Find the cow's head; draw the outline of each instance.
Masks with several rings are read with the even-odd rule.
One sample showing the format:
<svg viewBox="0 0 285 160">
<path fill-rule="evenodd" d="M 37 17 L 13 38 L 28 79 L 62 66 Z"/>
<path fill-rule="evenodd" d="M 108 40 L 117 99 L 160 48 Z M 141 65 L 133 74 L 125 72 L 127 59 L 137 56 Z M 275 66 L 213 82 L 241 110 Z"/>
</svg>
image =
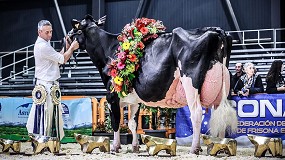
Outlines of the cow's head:
<svg viewBox="0 0 285 160">
<path fill-rule="evenodd" d="M 79 48 L 83 50 L 86 49 L 86 42 L 85 44 L 86 38 L 86 31 L 92 27 L 96 27 L 101 26 L 105 23 L 106 17 L 106 16 L 101 17 L 98 21 L 95 21 L 92 16 L 88 14 L 88 15 L 84 16 L 86 17 L 80 21 L 73 19 L 71 23 L 73 28 L 72 29 L 72 30 L 68 32 L 68 35 L 70 38 L 72 42 L 75 38 L 77 40 L 79 44 Z"/>
</svg>

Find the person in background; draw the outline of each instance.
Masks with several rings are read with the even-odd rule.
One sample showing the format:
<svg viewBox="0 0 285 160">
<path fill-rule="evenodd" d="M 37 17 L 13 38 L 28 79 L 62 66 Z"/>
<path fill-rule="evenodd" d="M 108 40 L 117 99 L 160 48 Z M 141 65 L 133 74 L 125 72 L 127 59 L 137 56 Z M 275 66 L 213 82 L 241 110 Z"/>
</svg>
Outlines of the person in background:
<svg viewBox="0 0 285 160">
<path fill-rule="evenodd" d="M 284 79 L 281 73 L 282 73 L 284 66 L 282 61 L 280 60 L 275 60 L 271 65 L 271 66 L 267 74 L 266 79 L 266 84 L 267 84 L 266 88 L 266 92 L 269 93 L 285 93 Z"/>
<path fill-rule="evenodd" d="M 241 76 L 245 74 L 243 70 L 243 66 L 242 63 L 236 63 L 235 68 L 236 73 L 232 76 L 231 81 L 231 89 L 235 89 L 234 88 L 237 82 L 240 78 Z"/>
<path fill-rule="evenodd" d="M 253 63 L 246 63 L 244 66 L 245 74 L 241 76 L 239 80 L 237 82 L 234 88 L 234 93 L 238 94 L 240 96 L 247 96 L 250 94 L 260 93 L 264 92 L 264 90 L 261 77 L 260 76 L 260 75 L 255 74 L 255 68 Z"/>
<path fill-rule="evenodd" d="M 60 140 L 64 137 L 63 126 L 62 112 L 61 99 L 58 80 L 60 77 L 60 72 L 59 65 L 67 62 L 72 55 L 73 51 L 79 48 L 79 43 L 75 40 L 69 45 L 67 42 L 66 47 L 67 49 L 65 53 L 63 48 L 59 53 L 50 45 L 50 41 L 52 37 L 52 24 L 47 20 L 42 20 L 38 22 L 38 36 L 34 46 L 35 70 L 36 85 L 32 93 L 33 95 L 33 104 L 31 108 L 26 126 L 29 134 L 43 136 L 56 137 Z"/>
</svg>

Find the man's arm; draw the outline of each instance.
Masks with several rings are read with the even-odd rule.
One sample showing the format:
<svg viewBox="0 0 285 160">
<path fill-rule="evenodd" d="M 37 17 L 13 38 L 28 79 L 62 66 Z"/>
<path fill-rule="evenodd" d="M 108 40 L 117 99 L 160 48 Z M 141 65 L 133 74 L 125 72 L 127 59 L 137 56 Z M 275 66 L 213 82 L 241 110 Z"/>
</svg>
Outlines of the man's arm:
<svg viewBox="0 0 285 160">
<path fill-rule="evenodd" d="M 64 52 L 64 48 L 60 51 L 61 55 L 62 53 L 64 57 L 64 64 L 69 60 L 73 53 L 73 51 L 79 48 L 79 45 L 76 39 L 75 39 L 70 46 L 68 45 L 70 44 L 66 43 L 66 48 L 68 48 L 66 52 Z"/>
</svg>

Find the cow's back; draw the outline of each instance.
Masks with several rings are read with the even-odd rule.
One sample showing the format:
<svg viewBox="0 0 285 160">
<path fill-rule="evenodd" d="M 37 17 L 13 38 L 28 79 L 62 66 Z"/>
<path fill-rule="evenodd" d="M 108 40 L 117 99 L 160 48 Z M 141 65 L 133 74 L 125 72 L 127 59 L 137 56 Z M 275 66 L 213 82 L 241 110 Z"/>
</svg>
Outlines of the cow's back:
<svg viewBox="0 0 285 160">
<path fill-rule="evenodd" d="M 186 75 L 187 77 L 191 77 L 193 80 L 194 87 L 200 90 L 203 83 L 204 77 L 211 64 L 210 61 L 214 59 L 214 51 L 217 47 L 212 46 L 217 44 L 217 42 L 213 43 L 213 40 L 219 41 L 217 39 L 213 39 L 211 34 L 205 34 L 205 31 L 200 30 L 192 31 L 188 31 L 181 28 L 175 28 L 172 33 L 166 33 L 161 35 L 156 39 L 147 45 L 145 49 L 145 54 L 141 61 L 141 65 L 135 83 L 134 87 L 138 95 L 143 101 L 148 102 L 155 102 L 164 99 L 169 89 L 175 78 L 174 74 L 177 69 L 180 69 L 180 76 Z M 178 68 L 179 64 L 183 65 Z"/>
</svg>

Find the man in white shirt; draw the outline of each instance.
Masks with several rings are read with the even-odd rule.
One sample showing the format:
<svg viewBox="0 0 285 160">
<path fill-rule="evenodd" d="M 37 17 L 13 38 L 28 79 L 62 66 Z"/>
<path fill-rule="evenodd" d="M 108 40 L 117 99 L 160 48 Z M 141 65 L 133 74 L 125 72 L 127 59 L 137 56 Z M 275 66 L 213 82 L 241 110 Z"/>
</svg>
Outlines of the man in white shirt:
<svg viewBox="0 0 285 160">
<path fill-rule="evenodd" d="M 45 20 L 41 20 L 38 24 L 38 37 L 35 43 L 34 49 L 35 67 L 35 71 L 36 85 L 33 91 L 33 98 L 34 102 L 32 106 L 26 126 L 29 134 L 36 134 L 42 136 L 58 137 L 60 141 L 64 137 L 63 126 L 62 113 L 62 109 L 60 101 L 61 99 L 58 80 L 60 77 L 60 72 L 59 65 L 67 62 L 72 55 L 73 51 L 79 48 L 79 43 L 75 40 L 69 45 L 67 42 L 66 46 L 67 50 L 65 53 L 63 48 L 59 53 L 50 45 L 50 41 L 52 37 L 52 25 L 49 21 Z"/>
</svg>

